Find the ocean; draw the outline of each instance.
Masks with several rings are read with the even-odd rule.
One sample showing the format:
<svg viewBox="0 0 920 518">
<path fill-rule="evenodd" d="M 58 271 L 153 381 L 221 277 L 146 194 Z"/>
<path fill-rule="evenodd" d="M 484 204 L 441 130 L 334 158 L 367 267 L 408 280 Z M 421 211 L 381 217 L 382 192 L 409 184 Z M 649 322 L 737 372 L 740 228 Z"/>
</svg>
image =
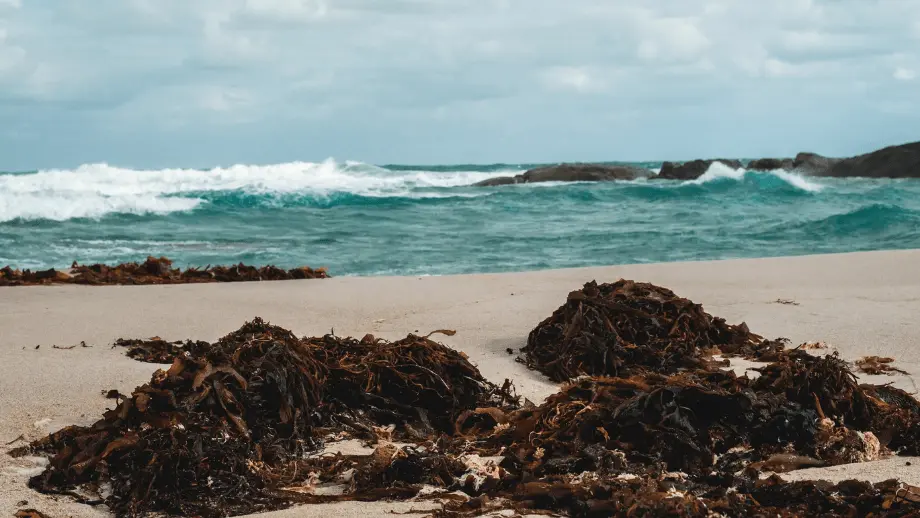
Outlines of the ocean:
<svg viewBox="0 0 920 518">
<path fill-rule="evenodd" d="M 0 174 L 0 265 L 35 269 L 68 267 L 74 260 L 84 263 L 138 261 L 149 255 L 170 257 L 178 267 L 233 264 L 328 267 L 332 276 L 421 275 L 532 270 L 599 265 L 792 255 L 888 249 L 920 248 L 920 181 L 808 178 L 787 171 L 751 172 L 714 164 L 702 178 L 688 182 L 645 180 L 604 183 L 550 183 L 478 188 L 469 184 L 491 177 L 516 174 L 537 165 L 380 166 L 330 160 L 320 163 L 292 163 L 260 166 L 242 165 L 210 169 L 130 170 L 98 163 L 73 169 Z M 637 164 L 656 171 L 662 164 L 650 162 Z"/>
</svg>

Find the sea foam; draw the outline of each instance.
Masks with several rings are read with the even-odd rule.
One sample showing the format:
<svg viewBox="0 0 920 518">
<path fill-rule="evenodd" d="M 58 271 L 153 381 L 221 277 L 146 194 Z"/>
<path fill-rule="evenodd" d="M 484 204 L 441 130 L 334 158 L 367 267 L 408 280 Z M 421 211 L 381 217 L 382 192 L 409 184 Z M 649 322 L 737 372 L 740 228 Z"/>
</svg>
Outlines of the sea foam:
<svg viewBox="0 0 920 518">
<path fill-rule="evenodd" d="M 773 176 L 800 190 L 811 192 L 819 192 L 823 189 L 822 185 L 806 178 L 796 173 L 787 171 L 783 169 L 764 172 L 757 172 L 751 171 L 741 168 L 736 169 L 724 164 L 720 162 L 713 162 L 705 173 L 697 179 L 686 182 L 686 184 L 699 185 L 714 181 L 726 179 L 740 181 L 744 180 L 747 175 L 768 175 Z"/>
<path fill-rule="evenodd" d="M 441 189 L 467 185 L 490 178 L 510 174 L 506 171 L 479 172 L 473 171 L 440 172 L 418 171 L 396 171 L 352 161 L 341 164 L 331 159 L 319 163 L 297 162 L 268 165 L 236 165 L 205 170 L 188 169 L 137 170 L 117 167 L 106 164 L 87 164 L 71 170 L 49 170 L 32 173 L 0 175 L 0 222 L 18 219 L 38 219 L 65 220 L 73 218 L 97 218 L 113 213 L 138 214 L 160 214 L 192 210 L 204 203 L 203 194 L 219 192 L 241 192 L 247 194 L 296 194 L 322 196 L 344 193 L 368 197 L 383 197 L 440 198 L 458 195 L 435 191 Z"/>
</svg>

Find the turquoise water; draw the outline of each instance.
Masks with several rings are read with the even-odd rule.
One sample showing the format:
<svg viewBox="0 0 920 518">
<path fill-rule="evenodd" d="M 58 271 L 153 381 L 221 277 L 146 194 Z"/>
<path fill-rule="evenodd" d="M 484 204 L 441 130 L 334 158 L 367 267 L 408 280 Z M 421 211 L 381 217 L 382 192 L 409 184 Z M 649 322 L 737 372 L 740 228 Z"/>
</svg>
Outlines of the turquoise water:
<svg viewBox="0 0 920 518">
<path fill-rule="evenodd" d="M 815 179 L 780 171 L 774 173 L 735 171 L 717 164 L 702 178 L 692 182 L 641 180 L 636 182 L 520 185 L 486 188 L 469 187 L 474 181 L 525 170 L 534 164 L 436 167 L 377 166 L 331 162 L 238 166 L 208 170 L 129 170 L 96 163 L 71 170 L 0 174 L 0 264 L 26 268 L 67 267 L 72 261 L 108 263 L 139 260 L 149 255 L 166 255 L 182 266 L 235 263 L 326 266 L 333 275 L 409 275 L 512 271 L 613 264 L 786 255 L 920 247 L 920 181 Z M 655 170 L 660 164 L 644 163 L 645 167 Z"/>
</svg>

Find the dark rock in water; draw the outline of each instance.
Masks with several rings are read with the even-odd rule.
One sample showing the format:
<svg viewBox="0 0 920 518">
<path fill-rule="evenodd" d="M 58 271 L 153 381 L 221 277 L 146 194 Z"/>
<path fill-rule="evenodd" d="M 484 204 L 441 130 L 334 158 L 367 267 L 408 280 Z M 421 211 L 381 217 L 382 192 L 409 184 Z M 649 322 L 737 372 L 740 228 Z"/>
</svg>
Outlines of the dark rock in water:
<svg viewBox="0 0 920 518">
<path fill-rule="evenodd" d="M 908 144 L 893 146 L 862 155 L 837 161 L 832 164 L 830 168 L 814 174 L 823 176 L 842 177 L 897 178 L 920 178 L 920 141 Z"/>
<path fill-rule="evenodd" d="M 650 176 L 650 171 L 643 168 L 631 166 L 617 166 L 586 164 L 564 164 L 562 165 L 538 168 L 526 172 L 522 175 L 525 183 L 531 183 L 551 181 L 600 181 L 623 180 L 634 180 L 638 178 Z"/>
<path fill-rule="evenodd" d="M 679 165 L 671 162 L 665 162 L 662 167 L 660 172 L 656 178 L 661 179 L 690 180 L 696 179 L 705 174 L 713 163 L 718 162 L 736 169 L 744 167 L 740 161 L 732 159 L 723 159 L 701 160 L 699 159 L 688 162 Z"/>
<path fill-rule="evenodd" d="M 812 153 L 803 152 L 796 156 L 793 166 L 797 172 L 813 176 L 836 177 L 895 178 L 920 178 L 920 142 L 887 147 L 873 152 L 849 158 L 830 158 Z"/>
<path fill-rule="evenodd" d="M 746 168 L 752 170 L 766 171 L 779 170 L 777 169 L 792 170 L 794 167 L 794 160 L 790 158 L 763 158 L 751 161 Z"/>
<path fill-rule="evenodd" d="M 833 167 L 841 161 L 841 159 L 825 157 L 814 153 L 804 152 L 798 154 L 795 158 L 793 164 L 793 168 L 797 171 L 805 174 L 817 176 L 830 176 L 830 172 Z"/>
<path fill-rule="evenodd" d="M 476 186 L 488 187 L 492 186 L 496 186 L 509 185 L 519 183 L 518 177 L 505 176 L 501 177 L 492 178 L 473 184 Z"/>
<path fill-rule="evenodd" d="M 556 182 L 593 182 L 623 180 L 631 180 L 651 176 L 651 172 L 644 168 L 632 166 L 588 164 L 562 164 L 558 165 L 537 168 L 513 177 L 502 177 L 489 179 L 475 184 L 473 186 L 493 186 L 523 183 Z"/>
<path fill-rule="evenodd" d="M 784 158 L 765 158 L 753 160 L 747 165 L 746 169 L 767 171 L 780 169 L 793 170 L 811 176 L 887 178 L 920 178 L 920 142 L 916 142 L 882 149 L 871 153 L 844 159 L 827 157 L 808 152 L 799 153 L 794 159 Z M 579 164 L 563 164 L 533 169 L 519 175 L 493 178 L 474 184 L 482 187 L 543 182 L 592 182 L 635 179 L 646 177 L 677 180 L 694 180 L 706 173 L 713 163 L 718 162 L 735 169 L 746 167 L 737 159 L 699 159 L 683 163 L 665 162 L 657 176 L 651 175 L 649 171 L 640 167 L 621 165 Z"/>
</svg>

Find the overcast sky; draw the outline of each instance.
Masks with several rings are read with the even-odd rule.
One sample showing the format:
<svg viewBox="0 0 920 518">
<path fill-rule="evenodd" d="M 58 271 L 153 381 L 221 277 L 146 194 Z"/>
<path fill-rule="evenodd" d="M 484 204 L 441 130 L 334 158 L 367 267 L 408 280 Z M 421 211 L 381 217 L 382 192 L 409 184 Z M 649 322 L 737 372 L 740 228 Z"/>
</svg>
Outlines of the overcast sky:
<svg viewBox="0 0 920 518">
<path fill-rule="evenodd" d="M 382 163 L 460 163 L 670 159 L 788 155 L 804 149 L 845 156 L 920 138 L 920 0 L 134 0 L 0 0 L 0 170 L 22 170 L 103 162 L 132 167 L 205 166 L 333 158 Z"/>
</svg>

